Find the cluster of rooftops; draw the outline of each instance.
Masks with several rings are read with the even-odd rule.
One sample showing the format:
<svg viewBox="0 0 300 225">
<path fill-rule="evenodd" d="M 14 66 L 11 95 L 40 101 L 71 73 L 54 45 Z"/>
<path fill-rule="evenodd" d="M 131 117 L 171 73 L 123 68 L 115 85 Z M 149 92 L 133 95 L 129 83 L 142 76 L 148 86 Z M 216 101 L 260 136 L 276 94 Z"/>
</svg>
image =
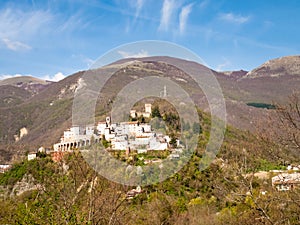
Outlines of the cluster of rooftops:
<svg viewBox="0 0 300 225">
<path fill-rule="evenodd" d="M 162 133 L 154 132 L 150 124 L 146 123 L 141 123 L 138 121 L 123 122 L 117 123 L 112 123 L 110 117 L 106 117 L 105 121 L 98 122 L 97 126 L 92 125 L 83 127 L 81 126 L 74 126 L 64 132 L 64 134 L 59 143 L 54 144 L 54 151 L 67 151 L 76 148 L 90 145 L 92 140 L 98 142 L 104 139 L 110 142 L 112 150 L 127 150 L 127 149 L 143 151 L 152 150 L 165 150 L 169 148 L 170 137 Z M 145 104 L 145 112 L 138 112 L 135 110 L 130 110 L 130 116 L 135 119 L 137 116 L 150 117 L 151 115 L 151 104 Z"/>
</svg>

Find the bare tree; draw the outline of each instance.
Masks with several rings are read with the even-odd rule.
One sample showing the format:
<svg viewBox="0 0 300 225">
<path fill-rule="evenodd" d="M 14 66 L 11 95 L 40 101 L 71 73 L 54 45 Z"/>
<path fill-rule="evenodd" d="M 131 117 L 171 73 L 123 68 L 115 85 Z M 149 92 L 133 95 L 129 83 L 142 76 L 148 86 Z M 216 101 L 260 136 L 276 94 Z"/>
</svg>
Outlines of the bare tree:
<svg viewBox="0 0 300 225">
<path fill-rule="evenodd" d="M 277 113 L 279 118 L 280 124 L 280 129 L 281 127 L 280 131 L 279 129 L 280 135 L 277 136 L 280 137 L 280 143 L 297 153 L 299 153 L 300 147 L 300 92 L 294 92 L 289 98 L 289 100 L 287 104 L 283 105 L 277 105 Z"/>
</svg>

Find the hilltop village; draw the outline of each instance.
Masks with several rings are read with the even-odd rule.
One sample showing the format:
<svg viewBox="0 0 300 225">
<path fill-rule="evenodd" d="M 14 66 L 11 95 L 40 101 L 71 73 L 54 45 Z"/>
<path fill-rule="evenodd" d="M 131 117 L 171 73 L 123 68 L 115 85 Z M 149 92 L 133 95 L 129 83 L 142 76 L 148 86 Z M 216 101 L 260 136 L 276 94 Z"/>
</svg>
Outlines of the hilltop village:
<svg viewBox="0 0 300 225">
<path fill-rule="evenodd" d="M 149 150 L 165 150 L 169 148 L 170 136 L 163 134 L 154 132 L 150 124 L 137 121 L 114 123 L 112 123 L 110 117 L 106 117 L 105 121 L 98 122 L 97 126 L 85 126 L 87 127 L 74 126 L 64 132 L 64 134 L 59 143 L 54 144 L 53 148 L 55 152 L 60 152 L 69 151 L 75 148 L 78 148 L 90 145 L 92 140 L 97 143 L 101 140 L 105 140 L 110 143 L 111 150 L 136 150 L 139 152 L 145 152 Z M 130 110 L 130 117 L 134 119 L 141 116 L 145 118 L 150 118 L 151 116 L 152 104 L 145 104 L 145 112 L 139 112 L 135 110 Z"/>
<path fill-rule="evenodd" d="M 94 143 L 102 143 L 104 147 L 114 151 L 126 151 L 126 157 L 131 150 L 138 152 L 138 154 L 150 151 L 157 151 L 172 150 L 168 157 L 169 159 L 179 159 L 184 149 L 179 140 L 171 140 L 170 136 L 159 132 L 155 132 L 151 124 L 144 122 L 139 122 L 140 118 L 145 118 L 147 121 L 154 116 L 151 104 L 145 104 L 145 107 L 143 111 L 131 110 L 129 112 L 131 120 L 117 123 L 113 123 L 110 117 L 106 117 L 105 121 L 101 121 L 94 125 L 82 127 L 83 126 L 74 126 L 64 131 L 59 143 L 54 144 L 51 153 L 52 161 L 61 161 L 65 153 L 71 152 L 75 149 L 87 147 Z M 270 176 L 272 176 L 271 183 L 274 188 L 279 191 L 288 191 L 300 186 L 300 165 L 295 166 L 289 166 L 285 169 L 281 170 L 259 171 L 253 174 L 256 177 L 260 179 L 266 179 Z M 160 158 L 150 158 L 152 157 L 144 159 L 144 164 L 153 163 L 161 163 L 162 159 Z M 134 189 L 128 192 L 127 198 L 131 198 L 141 193 L 139 186 L 136 190 Z M 10 165 L 0 165 L 0 172 L 4 172 L 10 169 Z M 28 160 L 32 160 L 37 157 L 37 153 L 28 154 Z M 38 153 L 43 153 L 47 151 L 42 147 L 38 149 Z"/>
</svg>

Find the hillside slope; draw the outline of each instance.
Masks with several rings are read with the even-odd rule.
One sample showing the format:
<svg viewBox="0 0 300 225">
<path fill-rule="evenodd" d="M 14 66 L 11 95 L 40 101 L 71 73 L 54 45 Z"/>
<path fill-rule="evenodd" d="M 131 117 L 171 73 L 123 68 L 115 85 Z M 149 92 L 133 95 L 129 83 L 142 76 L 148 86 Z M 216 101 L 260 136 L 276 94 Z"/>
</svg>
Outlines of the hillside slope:
<svg viewBox="0 0 300 225">
<path fill-rule="evenodd" d="M 202 129 L 198 142 L 198 147 L 187 164 L 179 171 L 164 181 L 143 187 L 141 193 L 130 199 L 127 194 L 133 187 L 115 183 L 106 179 L 98 174 L 88 165 L 79 152 L 68 153 L 61 163 L 55 163 L 48 157 L 42 156 L 36 159 L 15 164 L 9 172 L 0 175 L 0 202 L 3 210 L 0 211 L 0 223 L 57 224 L 88 224 L 92 221 L 96 224 L 107 224 L 113 220 L 117 224 L 200 224 L 212 224 L 216 225 L 231 224 L 272 224 L 265 221 L 279 221 L 284 219 L 294 224 L 299 223 L 299 205 L 291 200 L 298 198 L 299 193 L 280 193 L 271 186 L 271 173 L 265 172 L 265 177 L 259 178 L 254 173 L 260 170 L 284 169 L 283 160 L 292 160 L 292 158 L 272 143 L 262 140 L 248 133 L 230 127 L 226 130 L 225 139 L 216 159 L 203 171 L 199 170 L 206 144 L 208 140 L 211 121 L 207 115 L 199 111 Z M 141 165 L 140 158 L 145 155 L 132 152 L 127 160 L 132 165 Z M 266 210 L 269 218 L 263 217 L 262 210 Z M 125 157 L 125 151 L 117 153 L 121 157 Z M 128 172 L 121 171 L 126 177 Z M 281 204 L 289 203 L 282 208 Z M 175 162 L 182 163 L 180 159 Z M 165 166 L 161 166 L 162 171 Z M 158 172 L 153 169 L 153 173 Z"/>
<path fill-rule="evenodd" d="M 3 93 L 2 102 L 6 102 L 0 105 L 0 148 L 5 152 L 9 151 L 23 153 L 27 151 L 31 151 L 42 145 L 51 148 L 53 144 L 59 140 L 64 130 L 71 126 L 72 104 L 73 96 L 80 82 L 85 82 L 79 79 L 83 76 L 84 71 L 72 75 L 58 82 L 49 84 L 42 90 L 33 96 L 29 96 L 29 92 L 23 89 L 17 89 L 13 86 L 1 86 L 1 93 Z M 260 128 L 261 124 L 265 124 L 267 120 L 275 114 L 272 110 L 248 106 L 247 103 L 262 103 L 273 104 L 275 101 L 280 103 L 285 102 L 293 91 L 299 90 L 300 76 L 292 75 L 288 74 L 289 69 L 284 67 L 286 72 L 285 76 L 256 76 L 252 78 L 245 76 L 245 71 L 225 73 L 211 71 L 217 78 L 223 91 L 225 97 L 227 108 L 227 119 L 230 124 L 238 128 L 246 130 L 254 131 Z M 202 71 L 208 68 L 196 63 L 184 60 L 167 57 L 148 57 L 136 59 L 125 59 L 112 64 L 121 68 L 111 77 L 102 93 L 103 97 L 98 99 L 97 116 L 104 116 L 109 110 L 115 95 L 127 84 L 140 78 L 148 76 L 160 76 L 170 79 L 182 87 L 192 98 L 199 107 L 206 112 L 210 112 L 208 106 L 205 95 L 189 75 L 178 69 L 175 65 L 181 64 L 187 66 L 193 70 L 199 72 L 199 76 L 203 75 Z M 19 135 L 20 129 L 24 127 L 28 128 L 28 135 L 23 138 L 20 142 L 15 142 L 14 135 Z M 10 95 L 15 92 L 16 100 L 7 105 L 7 94 Z M 122 67 L 120 63 L 133 62 L 132 64 Z M 290 66 L 294 61 L 284 64 Z M 284 61 L 289 61 L 290 57 L 287 57 Z M 170 65 L 163 61 L 167 61 L 173 65 Z"/>
<path fill-rule="evenodd" d="M 30 92 L 24 89 L 10 85 L 2 85 L 0 88 L 0 107 L 5 107 L 14 106 L 19 104 L 23 102 L 32 96 Z"/>
</svg>

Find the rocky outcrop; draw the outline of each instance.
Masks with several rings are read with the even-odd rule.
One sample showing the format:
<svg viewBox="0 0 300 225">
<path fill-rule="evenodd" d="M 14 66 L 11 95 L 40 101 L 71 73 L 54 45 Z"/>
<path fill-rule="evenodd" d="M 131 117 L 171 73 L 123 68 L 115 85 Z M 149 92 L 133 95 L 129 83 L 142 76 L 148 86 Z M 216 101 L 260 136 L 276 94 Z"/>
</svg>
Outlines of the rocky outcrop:
<svg viewBox="0 0 300 225">
<path fill-rule="evenodd" d="M 15 141 L 17 142 L 22 139 L 22 138 L 28 134 L 28 129 L 25 127 L 24 127 L 20 129 L 20 135 L 14 135 Z"/>
<path fill-rule="evenodd" d="M 19 180 L 15 185 L 14 185 L 12 190 L 10 194 L 10 196 L 15 196 L 13 195 L 19 196 L 28 191 L 31 191 L 40 189 L 42 186 L 40 184 L 36 184 L 35 180 L 34 179 L 31 174 L 27 175 L 26 173 L 20 182 Z"/>
</svg>

